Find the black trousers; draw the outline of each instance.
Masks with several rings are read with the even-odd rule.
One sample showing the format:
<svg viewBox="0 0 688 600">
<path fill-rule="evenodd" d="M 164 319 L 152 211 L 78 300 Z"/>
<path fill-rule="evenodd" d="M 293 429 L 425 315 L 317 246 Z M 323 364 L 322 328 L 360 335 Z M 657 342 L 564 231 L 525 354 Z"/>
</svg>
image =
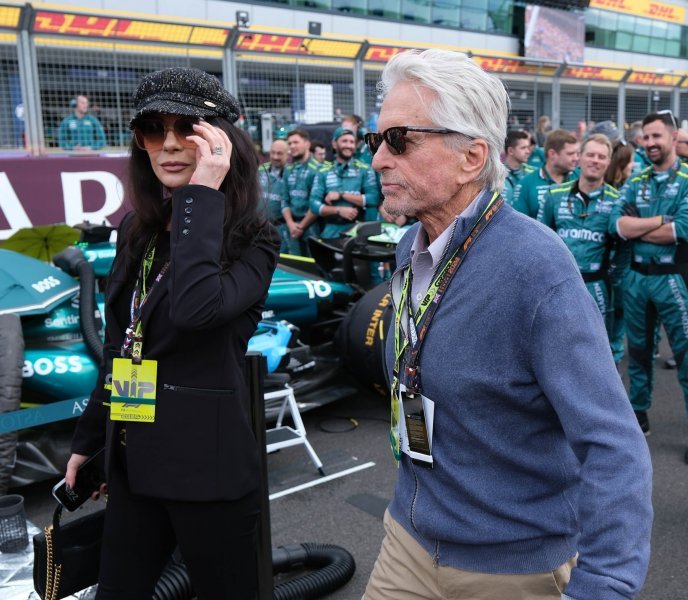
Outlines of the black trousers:
<svg viewBox="0 0 688 600">
<path fill-rule="evenodd" d="M 255 534 L 259 503 L 259 491 L 235 501 L 199 502 L 161 500 L 132 494 L 127 481 L 125 466 L 116 458 L 108 481 L 108 492 L 97 600 L 151 600 L 155 586 L 174 549 L 178 545 L 199 600 L 254 600 L 257 593 L 256 539 Z"/>
</svg>

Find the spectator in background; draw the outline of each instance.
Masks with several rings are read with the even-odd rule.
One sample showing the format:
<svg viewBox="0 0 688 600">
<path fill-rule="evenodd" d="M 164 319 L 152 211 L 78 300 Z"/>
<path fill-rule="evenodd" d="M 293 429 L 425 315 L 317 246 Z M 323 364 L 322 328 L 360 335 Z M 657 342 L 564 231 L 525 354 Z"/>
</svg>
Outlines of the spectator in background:
<svg viewBox="0 0 688 600">
<path fill-rule="evenodd" d="M 612 285 L 612 301 L 614 310 L 610 333 L 610 344 L 615 363 L 619 365 L 625 353 L 625 339 L 626 335 L 625 314 L 623 306 L 624 284 L 625 278 L 630 266 L 631 253 L 630 248 L 630 242 L 618 238 L 616 242 L 610 265 L 610 277 Z M 619 138 L 613 145 L 613 150 L 610 164 L 605 174 L 605 182 L 617 189 L 621 190 L 631 175 L 634 164 L 633 160 L 634 152 L 630 144 Z M 672 357 L 666 362 L 673 361 Z"/>
<path fill-rule="evenodd" d="M 634 157 L 634 161 L 633 174 L 640 172 L 652 164 L 645 151 L 643 137 L 643 129 L 641 120 L 632 123 L 628 131 L 627 140 L 631 143 L 635 150 Z"/>
<path fill-rule="evenodd" d="M 603 180 L 611 159 L 612 147 L 607 136 L 597 133 L 589 135 L 582 143 L 580 163 L 580 177 L 549 188 L 539 209 L 538 220 L 558 233 L 574 257 L 589 293 L 596 303 L 604 320 L 611 346 L 613 314 L 609 268 L 615 235 L 609 234 L 612 209 L 621 202 L 619 192 Z"/>
<path fill-rule="evenodd" d="M 688 167 L 679 161 L 676 154 L 677 124 L 672 112 L 649 113 L 642 122 L 645 149 L 653 167 L 632 176 L 623 191 L 625 204 L 614 211 L 614 227 L 621 237 L 631 241 L 631 269 L 625 280 L 624 301 L 629 353 L 630 400 L 643 432 L 649 435 L 650 427 L 647 413 L 652 403 L 654 357 L 656 346 L 656 328 L 659 318 L 663 325 L 678 368 L 678 380 L 683 390 L 685 404 L 688 409 L 688 361 L 685 356 L 688 345 L 688 290 L 684 279 L 688 263 L 684 254 L 685 241 L 688 237 Z M 688 450 L 683 457 L 688 464 Z"/>
<path fill-rule="evenodd" d="M 545 146 L 546 164 L 538 170 L 522 178 L 515 188 L 513 206 L 516 210 L 535 218 L 549 186 L 568 181 L 572 178 L 573 171 L 577 165 L 579 156 L 578 141 L 574 135 L 562 129 L 558 129 L 548 134 Z"/>
<path fill-rule="evenodd" d="M 609 272 L 609 278 L 611 285 L 611 299 L 613 310 L 607 323 L 611 349 L 616 364 L 619 365 L 625 353 L 625 339 L 626 331 L 623 304 L 624 283 L 626 275 L 630 267 L 630 243 L 616 236 L 610 257 Z M 590 130 L 591 134 L 599 133 L 605 135 L 612 144 L 612 152 L 610 164 L 605 173 L 605 182 L 620 191 L 633 169 L 633 151 L 629 144 L 621 138 L 621 134 L 614 122 L 610 120 L 606 120 L 594 125 Z"/>
<path fill-rule="evenodd" d="M 289 244 L 288 253 L 296 255 L 309 256 L 309 250 L 306 241 L 308 237 L 318 235 L 319 231 L 316 225 L 317 217 L 309 208 L 309 198 L 314 179 L 322 165 L 311 157 L 309 149 L 310 141 L 309 133 L 302 129 L 294 129 L 287 135 L 287 142 L 292 162 L 286 166 L 284 173 L 284 194 L 281 211 L 289 233 Z"/>
<path fill-rule="evenodd" d="M 543 148 L 537 145 L 535 139 L 533 132 L 529 130 L 525 130 L 528 134 L 530 138 L 530 155 L 528 161 L 528 165 L 538 169 L 544 165 L 545 161 L 545 157 Z"/>
<path fill-rule="evenodd" d="M 282 205 L 285 192 L 284 169 L 287 163 L 288 155 L 288 149 L 287 142 L 283 140 L 275 140 L 271 145 L 269 162 L 261 164 L 258 170 L 258 175 L 261 192 L 261 206 L 271 223 L 277 227 L 280 235 L 280 252 L 288 252 L 290 237 L 282 212 Z"/>
<path fill-rule="evenodd" d="M 66 117 L 61 123 L 58 130 L 58 143 L 62 149 L 71 151 L 75 150 L 80 151 L 99 150 L 107 144 L 103 128 L 97 117 L 88 114 L 89 100 L 85 95 L 78 95 L 70 104 L 74 109 L 74 113 Z"/>
<path fill-rule="evenodd" d="M 634 151 L 630 144 L 623 140 L 618 140 L 613 146 L 613 150 L 611 162 L 605 174 L 605 181 L 617 189 L 620 190 L 631 175 L 634 165 L 633 161 Z"/>
<path fill-rule="evenodd" d="M 682 162 L 688 162 L 688 130 L 682 128 L 678 130 L 678 135 L 676 145 L 676 151 L 679 158 Z"/>
<path fill-rule="evenodd" d="M 356 149 L 354 154 L 354 158 L 363 162 L 370 166 L 372 162 L 372 155 L 368 147 L 364 141 L 364 136 L 366 132 L 362 118 L 358 115 L 353 114 L 343 117 L 341 126 L 354 132 L 356 139 Z"/>
<path fill-rule="evenodd" d="M 354 158 L 356 143 L 355 133 L 351 130 L 339 126 L 333 134 L 332 146 L 335 152 L 335 159 L 332 164 L 321 169 L 314 181 L 310 196 L 310 210 L 323 219 L 324 226 L 321 234 L 321 238 L 334 238 L 358 220 L 374 220 L 378 218 L 377 208 L 379 200 L 379 188 L 375 173 L 370 166 Z"/>
<path fill-rule="evenodd" d="M 318 162 L 322 164 L 326 163 L 326 147 L 322 142 L 318 141 L 311 142 L 311 153 L 313 158 Z"/>
<path fill-rule="evenodd" d="M 508 170 L 502 195 L 508 204 L 513 205 L 514 190 L 519 181 L 526 175 L 535 171 L 535 168 L 527 164 L 528 159 L 531 153 L 531 138 L 528 132 L 520 129 L 515 129 L 507 132 L 505 143 L 505 156 L 504 163 Z"/>
<path fill-rule="evenodd" d="M 537 145 L 541 147 L 544 147 L 547 135 L 551 130 L 551 121 L 550 117 L 544 115 L 539 117 L 537 126 L 534 137 Z"/>
</svg>

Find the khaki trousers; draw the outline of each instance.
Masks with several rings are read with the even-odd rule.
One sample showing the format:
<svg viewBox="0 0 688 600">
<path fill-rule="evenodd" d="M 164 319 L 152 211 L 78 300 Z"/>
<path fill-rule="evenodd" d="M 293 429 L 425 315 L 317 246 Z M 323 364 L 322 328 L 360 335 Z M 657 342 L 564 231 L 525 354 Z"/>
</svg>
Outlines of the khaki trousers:
<svg viewBox="0 0 688 600">
<path fill-rule="evenodd" d="M 386 511 L 384 518 L 385 535 L 378 558 L 373 569 L 362 600 L 559 600 L 567 584 L 576 561 L 575 557 L 551 572 L 528 574 L 495 574 L 471 572 L 450 567 L 434 566 L 432 557 Z"/>
</svg>

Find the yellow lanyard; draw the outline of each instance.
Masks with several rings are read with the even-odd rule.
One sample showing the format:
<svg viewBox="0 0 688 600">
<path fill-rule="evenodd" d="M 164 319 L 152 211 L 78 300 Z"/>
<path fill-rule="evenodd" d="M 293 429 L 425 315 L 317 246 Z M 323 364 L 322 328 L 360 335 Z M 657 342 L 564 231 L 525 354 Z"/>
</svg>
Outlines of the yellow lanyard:
<svg viewBox="0 0 688 600">
<path fill-rule="evenodd" d="M 420 351 L 431 322 L 449 284 L 475 241 L 505 202 L 498 192 L 494 192 L 489 202 L 463 243 L 458 245 L 439 273 L 432 282 L 421 303 L 415 317 L 408 302 L 412 277 L 410 264 L 402 274 L 404 280 L 398 305 L 395 305 L 394 336 L 395 361 L 391 389 L 391 417 L 390 440 L 395 460 L 400 460 L 399 421 L 399 393 L 400 377 L 404 377 L 404 385 L 420 392 L 420 375 L 419 371 Z M 401 360 L 408 348 L 411 356 L 404 366 L 404 374 L 400 372 Z M 407 335 L 401 337 L 401 326 L 403 317 L 407 316 Z M 430 314 L 426 312 L 432 307 Z"/>
</svg>

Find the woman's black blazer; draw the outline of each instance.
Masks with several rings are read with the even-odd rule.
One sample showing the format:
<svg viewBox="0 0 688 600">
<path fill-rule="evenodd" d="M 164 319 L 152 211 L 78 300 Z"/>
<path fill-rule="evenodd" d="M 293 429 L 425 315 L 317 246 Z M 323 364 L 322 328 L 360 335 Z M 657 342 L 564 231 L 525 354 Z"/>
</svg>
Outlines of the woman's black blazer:
<svg viewBox="0 0 688 600">
<path fill-rule="evenodd" d="M 258 486 L 258 455 L 247 412 L 248 398 L 245 364 L 247 344 L 260 319 L 277 256 L 276 248 L 268 241 L 258 242 L 246 249 L 227 271 L 221 273 L 220 258 L 224 212 L 224 194 L 203 186 L 187 185 L 174 191 L 170 243 L 170 266 L 143 308 L 144 358 L 158 360 L 156 417 L 154 423 L 126 423 L 126 456 L 131 492 L 159 498 L 194 501 L 230 500 L 240 498 Z M 112 306 L 121 293 L 130 294 L 134 282 L 125 280 L 124 260 L 115 260 L 107 285 L 104 360 L 86 410 L 78 422 L 72 445 L 72 452 L 89 455 L 105 444 L 107 466 L 112 462 L 116 427 L 109 417 L 109 392 L 103 388 L 110 373 L 112 357 L 119 355 L 125 329 L 130 323 L 118 322 Z"/>
</svg>

